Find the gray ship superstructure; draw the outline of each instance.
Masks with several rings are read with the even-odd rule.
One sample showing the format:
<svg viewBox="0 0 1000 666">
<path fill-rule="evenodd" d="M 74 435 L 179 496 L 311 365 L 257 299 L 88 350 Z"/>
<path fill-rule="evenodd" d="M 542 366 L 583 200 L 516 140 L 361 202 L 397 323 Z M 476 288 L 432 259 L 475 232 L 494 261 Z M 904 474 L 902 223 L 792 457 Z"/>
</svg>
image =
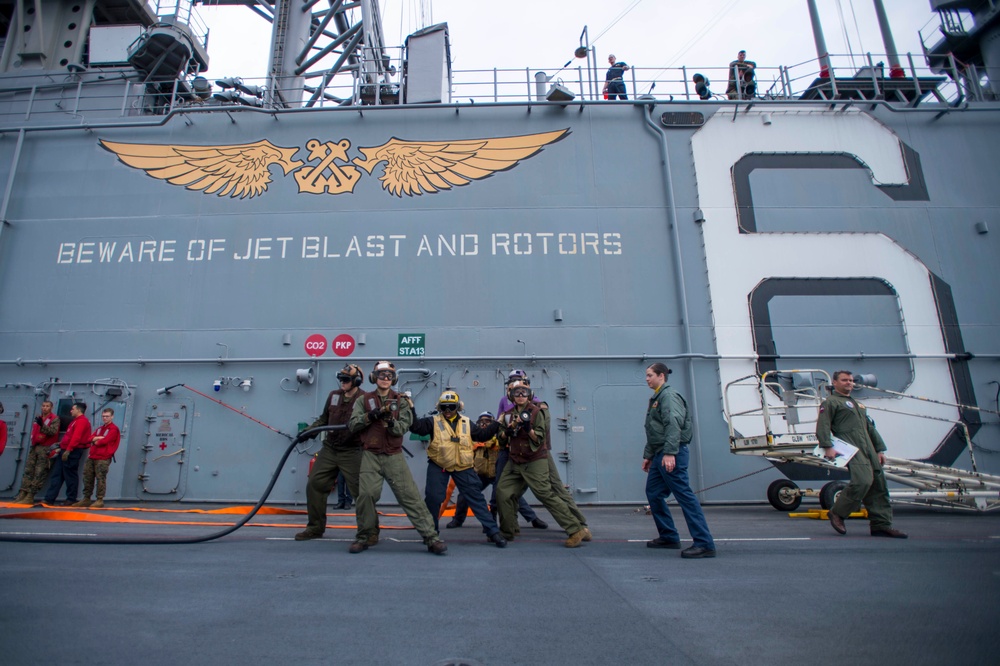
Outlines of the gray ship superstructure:
<svg viewBox="0 0 1000 666">
<path fill-rule="evenodd" d="M 469 414 L 496 409 L 508 371 L 523 368 L 551 409 L 553 456 L 578 503 L 643 503 L 642 447 L 646 365 L 662 359 L 696 419 L 692 479 L 706 501 L 760 500 L 769 478 L 827 479 L 826 471 L 732 456 L 722 392 L 735 379 L 768 371 L 841 367 L 876 377 L 878 388 L 926 398 L 919 402 L 872 390 L 861 391 L 895 457 L 969 467 L 968 431 L 980 470 L 1000 472 L 997 406 L 1000 323 L 998 262 L 1000 114 L 990 52 L 960 69 L 942 44 L 928 49 L 929 69 L 821 71 L 797 89 L 787 71 L 753 100 L 701 100 L 678 79 L 675 93 L 634 97 L 648 86 L 631 82 L 629 102 L 595 100 L 586 85 L 566 95 L 542 77 L 518 99 L 452 102 L 449 35 L 443 24 L 412 35 L 401 67 L 388 57 L 369 2 L 312 15 L 276 5 L 270 74 L 264 85 L 203 79 L 208 54 L 192 6 L 174 5 L 168 14 L 138 2 L 15 2 L 0 3 L 7 27 L 0 80 L 0 394 L 10 439 L 0 463 L 0 493 L 16 494 L 38 404 L 51 398 L 62 415 L 79 399 L 93 417 L 111 405 L 124 439 L 109 478 L 108 500 L 240 501 L 257 497 L 298 424 L 313 422 L 343 364 L 393 360 L 419 414 L 430 411 L 445 386 L 458 390 Z M 303 502 L 310 448 L 301 447 L 278 482 L 275 501 Z M 416 479 L 423 479 L 423 445 L 410 441 Z M 946 19 L 963 3 L 933 3 Z M 741 433 L 760 426 L 747 416 L 735 418 Z M 993 26 L 996 11 L 975 18 Z M 326 49 L 327 65 L 309 57 Z M 285 47 L 305 42 L 301 55 Z"/>
</svg>

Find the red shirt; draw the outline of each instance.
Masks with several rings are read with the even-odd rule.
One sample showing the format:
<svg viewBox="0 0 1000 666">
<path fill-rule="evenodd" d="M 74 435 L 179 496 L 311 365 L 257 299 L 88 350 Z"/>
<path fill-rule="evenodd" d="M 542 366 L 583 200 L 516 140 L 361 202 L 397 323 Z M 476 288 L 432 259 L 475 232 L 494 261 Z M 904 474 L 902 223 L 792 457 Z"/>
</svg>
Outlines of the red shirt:
<svg viewBox="0 0 1000 666">
<path fill-rule="evenodd" d="M 92 434 L 91 425 L 86 416 L 82 415 L 73 419 L 69 425 L 60 444 L 60 448 L 64 451 L 71 451 L 76 449 L 89 448 L 91 442 Z"/>
<path fill-rule="evenodd" d="M 6 421 L 0 420 L 0 454 L 2 454 L 5 449 L 8 435 L 7 430 L 7 425 Z"/>
<path fill-rule="evenodd" d="M 120 441 L 120 430 L 112 421 L 108 424 L 99 426 L 93 433 L 94 438 L 101 436 L 100 440 L 94 440 L 89 454 L 89 458 L 95 460 L 107 460 L 111 459 L 119 447 Z"/>
<path fill-rule="evenodd" d="M 58 428 L 56 430 L 55 434 L 50 436 L 43 433 L 36 422 L 32 426 L 31 440 L 33 445 L 49 446 L 59 441 Z M 45 416 L 39 415 L 47 427 L 49 425 L 58 418 L 56 414 L 51 412 Z"/>
</svg>

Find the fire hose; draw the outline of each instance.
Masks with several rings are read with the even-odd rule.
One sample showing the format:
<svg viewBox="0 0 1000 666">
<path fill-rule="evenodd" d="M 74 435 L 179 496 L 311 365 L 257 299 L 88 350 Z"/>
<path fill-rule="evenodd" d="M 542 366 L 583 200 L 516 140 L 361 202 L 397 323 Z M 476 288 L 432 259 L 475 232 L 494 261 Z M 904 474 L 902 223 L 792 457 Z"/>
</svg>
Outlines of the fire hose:
<svg viewBox="0 0 1000 666">
<path fill-rule="evenodd" d="M 256 505 L 241 519 L 234 524 L 223 529 L 203 536 L 191 537 L 154 537 L 138 538 L 110 537 L 79 537 L 9 534 L 0 533 L 0 542 L 53 543 L 74 544 L 143 545 L 192 544 L 211 541 L 231 534 L 245 525 L 255 516 L 264 505 L 275 485 L 284 466 L 292 452 L 300 443 L 324 432 L 347 429 L 347 425 L 330 425 L 306 429 L 294 437 L 272 427 L 222 402 L 195 390 L 182 383 L 156 391 L 162 395 L 179 386 L 189 389 L 275 432 L 291 439 L 272 476 L 270 481 Z"/>
</svg>

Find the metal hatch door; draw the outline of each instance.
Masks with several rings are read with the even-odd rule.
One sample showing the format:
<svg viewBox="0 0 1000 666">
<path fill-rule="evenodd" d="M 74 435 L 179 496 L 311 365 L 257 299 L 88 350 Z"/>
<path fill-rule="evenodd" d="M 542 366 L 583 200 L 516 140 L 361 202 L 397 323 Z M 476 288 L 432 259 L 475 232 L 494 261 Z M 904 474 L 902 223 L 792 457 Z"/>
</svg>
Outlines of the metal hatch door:
<svg viewBox="0 0 1000 666">
<path fill-rule="evenodd" d="M 30 423 L 29 419 L 31 414 L 29 400 L 23 394 L 19 396 L 15 392 L 0 391 L 0 401 L 4 406 L 5 411 L 0 417 L 0 428 L 7 428 L 6 450 L 0 458 L 0 493 L 6 493 L 20 488 L 20 481 L 19 474 L 23 472 L 23 463 L 27 456 L 28 449 L 23 447 L 25 439 L 24 434 L 30 430 Z"/>
<path fill-rule="evenodd" d="M 131 393 L 125 400 L 113 399 L 105 401 L 100 399 L 92 405 L 92 411 L 88 412 L 94 431 L 102 424 L 101 414 L 104 409 L 109 408 L 114 411 L 113 422 L 118 426 L 120 433 L 120 443 L 107 476 L 107 499 L 119 499 L 132 496 L 132 487 L 126 488 L 126 460 L 129 450 L 133 404 Z"/>
<path fill-rule="evenodd" d="M 163 396 L 150 403 L 145 420 L 146 424 L 145 441 L 139 475 L 142 494 L 161 496 L 168 495 L 172 499 L 180 499 L 185 493 L 187 446 L 193 410 L 193 400 L 170 396 Z"/>
</svg>

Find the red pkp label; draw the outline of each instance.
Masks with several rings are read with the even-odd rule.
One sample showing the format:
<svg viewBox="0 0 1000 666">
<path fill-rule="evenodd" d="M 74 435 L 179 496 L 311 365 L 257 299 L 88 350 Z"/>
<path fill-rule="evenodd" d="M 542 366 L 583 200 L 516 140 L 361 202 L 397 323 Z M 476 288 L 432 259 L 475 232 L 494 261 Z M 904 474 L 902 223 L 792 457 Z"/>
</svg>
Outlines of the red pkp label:
<svg viewBox="0 0 1000 666">
<path fill-rule="evenodd" d="M 333 339 L 332 344 L 333 353 L 338 356 L 345 357 L 351 355 L 355 348 L 355 341 L 353 337 L 347 334 L 342 334 Z"/>
</svg>

